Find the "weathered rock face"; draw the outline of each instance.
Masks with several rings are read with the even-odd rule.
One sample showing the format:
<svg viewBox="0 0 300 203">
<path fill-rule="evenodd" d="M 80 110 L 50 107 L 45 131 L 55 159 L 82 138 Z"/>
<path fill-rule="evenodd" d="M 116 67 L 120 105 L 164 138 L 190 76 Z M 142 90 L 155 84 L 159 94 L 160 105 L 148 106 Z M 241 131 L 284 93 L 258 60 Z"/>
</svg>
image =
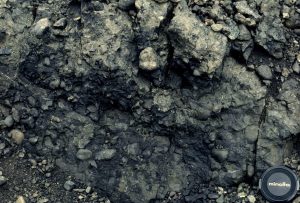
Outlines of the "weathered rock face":
<svg viewBox="0 0 300 203">
<path fill-rule="evenodd" d="M 181 5 L 176 8 L 174 13 L 174 17 L 171 22 L 169 28 L 170 38 L 173 45 L 175 49 L 174 52 L 174 57 L 179 59 L 188 64 L 191 60 L 194 75 L 199 75 L 205 73 L 209 74 L 213 73 L 216 69 L 220 67 L 226 52 L 227 46 L 227 38 L 223 35 L 215 32 L 211 30 L 195 16 L 192 12 L 185 8 L 185 5 Z"/>
<path fill-rule="evenodd" d="M 209 201 L 197 193 L 208 184 L 231 186 L 257 178 L 259 174 L 269 166 L 283 163 L 283 158 L 291 153 L 294 139 L 300 132 L 300 114 L 299 75 L 293 65 L 300 62 L 296 57 L 299 53 L 298 18 L 284 18 L 280 13 L 282 9 L 290 8 L 291 17 L 296 15 L 293 10 L 299 9 L 299 3 L 282 1 L 156 1 L 152 0 L 104 1 L 24 1 L 19 2 L 0 0 L 0 128 L 3 132 L 0 136 L 8 135 L 13 129 L 21 129 L 25 133 L 20 144 L 34 156 L 40 155 L 53 157 L 60 168 L 81 180 L 98 188 L 114 202 L 147 202 L 164 200 L 170 192 L 180 193 L 187 202 Z"/>
</svg>

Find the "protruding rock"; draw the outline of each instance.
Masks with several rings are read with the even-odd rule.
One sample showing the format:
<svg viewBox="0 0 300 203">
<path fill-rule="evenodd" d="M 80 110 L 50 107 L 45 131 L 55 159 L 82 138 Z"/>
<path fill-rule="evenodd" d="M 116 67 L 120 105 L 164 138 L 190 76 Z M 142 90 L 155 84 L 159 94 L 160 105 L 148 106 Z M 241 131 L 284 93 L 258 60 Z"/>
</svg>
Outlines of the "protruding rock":
<svg viewBox="0 0 300 203">
<path fill-rule="evenodd" d="M 216 32 L 218 32 L 222 30 L 223 29 L 223 25 L 221 24 L 214 24 L 212 25 L 211 26 L 212 30 Z"/>
<path fill-rule="evenodd" d="M 257 33 L 255 38 L 256 42 L 260 45 L 273 56 L 276 58 L 282 58 L 283 56 L 283 48 L 286 41 L 284 30 L 284 27 L 279 18 L 277 18 L 265 17 L 264 19 L 259 25 L 257 29 Z"/>
<path fill-rule="evenodd" d="M 15 130 L 10 131 L 9 135 L 16 144 L 21 145 L 24 139 L 24 133 L 21 131 L 17 129 L 13 129 Z"/>
<path fill-rule="evenodd" d="M 26 203 L 26 202 L 23 196 L 19 196 L 16 201 L 15 203 Z"/>
<path fill-rule="evenodd" d="M 66 18 L 62 18 L 60 19 L 54 23 L 53 27 L 59 29 L 64 29 L 66 27 L 67 23 L 67 22 Z"/>
<path fill-rule="evenodd" d="M 0 178 L 0 186 L 4 185 L 7 181 L 7 177 L 6 179 L 5 177 L 1 175 Z"/>
<path fill-rule="evenodd" d="M 158 57 L 155 51 L 152 47 L 148 47 L 141 51 L 139 58 L 139 65 L 141 69 L 150 71 L 155 70 L 159 67 L 158 62 Z"/>
<path fill-rule="evenodd" d="M 299 74 L 300 72 L 300 66 L 298 61 L 296 61 L 292 67 L 294 72 Z"/>
<path fill-rule="evenodd" d="M 11 127 L 14 123 L 13 117 L 10 115 L 8 116 L 4 119 L 4 123 L 7 127 Z"/>
<path fill-rule="evenodd" d="M 202 73 L 212 74 L 215 70 L 221 66 L 224 57 L 227 49 L 227 39 L 224 35 L 215 32 L 208 27 L 203 23 L 191 12 L 182 5 L 178 5 L 175 11 L 175 15 L 172 20 L 169 27 L 168 31 L 171 39 L 172 45 L 175 48 L 174 53 L 174 58 L 178 60 L 178 59 L 184 62 L 193 64 L 194 74 L 198 75 Z"/>
<path fill-rule="evenodd" d="M 49 28 L 50 26 L 50 22 L 48 18 L 42 18 L 44 19 L 40 19 L 35 25 L 32 31 L 38 36 L 40 36 L 44 34 Z"/>
<path fill-rule="evenodd" d="M 226 160 L 228 156 L 229 153 L 228 150 L 224 149 L 214 149 L 212 150 L 212 154 L 218 161 L 222 162 Z"/>
<path fill-rule="evenodd" d="M 271 80 L 273 78 L 273 74 L 270 67 L 266 65 L 262 65 L 260 66 L 256 69 L 256 70 L 259 75 L 263 78 L 269 80 Z"/>
<path fill-rule="evenodd" d="M 65 182 L 64 185 L 64 189 L 68 191 L 70 191 L 74 188 L 75 184 L 73 181 L 69 180 Z"/>
<path fill-rule="evenodd" d="M 165 18 L 166 18 L 169 7 L 169 2 L 162 1 L 161 0 L 159 4 L 157 1 L 151 0 L 136 0 L 135 2 L 135 6 L 139 12 L 138 13 L 137 17 L 139 21 L 139 23 L 141 27 L 142 32 L 147 32 L 152 33 L 155 29 L 159 27 Z"/>
</svg>

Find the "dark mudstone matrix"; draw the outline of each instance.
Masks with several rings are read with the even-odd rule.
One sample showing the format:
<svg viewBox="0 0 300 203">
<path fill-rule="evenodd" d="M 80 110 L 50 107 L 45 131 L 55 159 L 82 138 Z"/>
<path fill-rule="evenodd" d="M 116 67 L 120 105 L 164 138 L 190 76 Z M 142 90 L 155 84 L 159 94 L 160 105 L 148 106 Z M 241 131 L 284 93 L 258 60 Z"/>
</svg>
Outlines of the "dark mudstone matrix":
<svg viewBox="0 0 300 203">
<path fill-rule="evenodd" d="M 35 203 L 69 203 L 78 202 L 125 203 L 196 202 L 200 203 L 265 202 L 257 190 L 259 177 L 269 166 L 284 165 L 290 166 L 295 172 L 299 171 L 300 129 L 300 0 L 0 0 L 0 202 Z"/>
</svg>

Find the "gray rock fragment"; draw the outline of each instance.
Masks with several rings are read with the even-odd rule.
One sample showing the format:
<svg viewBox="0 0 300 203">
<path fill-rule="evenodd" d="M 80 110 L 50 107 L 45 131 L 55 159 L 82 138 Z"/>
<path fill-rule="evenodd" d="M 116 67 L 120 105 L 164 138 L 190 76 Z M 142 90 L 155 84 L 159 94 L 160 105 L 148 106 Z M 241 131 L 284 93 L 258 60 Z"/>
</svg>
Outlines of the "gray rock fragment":
<svg viewBox="0 0 300 203">
<path fill-rule="evenodd" d="M 50 26 L 50 22 L 48 18 L 43 18 L 41 19 L 35 23 L 34 28 L 33 26 L 32 32 L 38 36 L 40 36 L 44 34 L 49 28 Z"/>
<path fill-rule="evenodd" d="M 21 131 L 17 129 L 14 129 L 9 132 L 9 136 L 12 138 L 13 142 L 19 145 L 21 145 L 24 139 L 24 133 Z"/>
<path fill-rule="evenodd" d="M 264 18 L 257 28 L 257 30 L 255 38 L 256 42 L 260 45 L 273 56 L 276 58 L 282 58 L 283 56 L 283 48 L 286 41 L 286 39 L 284 31 L 284 27 L 282 23 L 279 18 L 275 17 L 269 17 L 269 16 Z"/>
<path fill-rule="evenodd" d="M 198 20 L 196 16 L 188 10 L 186 10 L 184 6 L 178 5 L 175 11 L 175 15 L 171 22 L 168 30 L 171 40 L 172 44 L 175 49 L 174 54 L 174 58 L 178 60 L 179 59 L 187 63 L 193 60 L 194 68 L 194 74 L 197 75 L 204 73 L 211 74 L 218 68 L 221 66 L 224 57 L 226 53 L 227 47 L 227 38 L 223 35 L 219 33 L 214 32 L 199 20 Z"/>
<path fill-rule="evenodd" d="M 108 160 L 112 159 L 115 155 L 116 154 L 116 150 L 114 149 L 106 149 L 101 151 L 97 153 L 96 152 L 95 159 L 98 160 Z"/>
<path fill-rule="evenodd" d="M 265 65 L 262 65 L 258 67 L 257 68 L 256 70 L 258 74 L 259 75 L 263 78 L 269 80 L 271 80 L 273 78 L 273 74 L 271 68 L 269 66 Z"/>
<path fill-rule="evenodd" d="M 234 4 L 236 8 L 239 13 L 236 15 L 236 19 L 237 19 L 241 20 L 239 21 L 249 26 L 251 26 L 255 25 L 258 20 L 260 20 L 261 17 L 257 11 L 253 9 L 248 5 L 247 1 L 243 0 L 242 1 L 238 1 L 234 3 Z M 245 17 L 246 16 L 248 17 Z M 251 23 L 248 23 L 249 22 Z"/>
<path fill-rule="evenodd" d="M 293 71 L 298 74 L 300 73 L 300 66 L 298 61 L 295 61 L 295 62 L 292 67 Z"/>
<path fill-rule="evenodd" d="M 141 51 L 139 58 L 139 64 L 140 68 L 144 70 L 151 71 L 156 70 L 159 66 L 158 61 L 158 57 L 155 51 L 152 47 L 148 47 Z"/>
<path fill-rule="evenodd" d="M 86 160 L 91 158 L 92 156 L 92 151 L 91 151 L 87 149 L 79 149 L 76 154 L 76 157 L 81 160 Z"/>
<path fill-rule="evenodd" d="M 0 178 L 0 186 L 4 185 L 7 181 L 7 178 L 1 175 Z"/>
<path fill-rule="evenodd" d="M 63 29 L 66 27 L 67 23 L 67 22 L 66 18 L 62 18 L 60 19 L 53 24 L 53 26 L 54 28 Z"/>
<path fill-rule="evenodd" d="M 13 117 L 10 115 L 8 116 L 4 119 L 4 123 L 7 127 L 11 127 L 14 123 Z"/>
<path fill-rule="evenodd" d="M 137 17 L 139 20 L 140 25 L 143 32 L 152 32 L 161 25 L 161 22 L 166 18 L 170 3 L 166 2 L 161 2 L 159 3 L 153 0 L 136 0 L 135 2 L 135 6 L 139 12 L 138 13 Z M 155 15 L 152 14 L 156 13 L 155 14 Z"/>
<path fill-rule="evenodd" d="M 65 182 L 64 185 L 64 189 L 68 191 L 70 191 L 74 188 L 75 184 L 73 181 L 69 180 Z"/>
<path fill-rule="evenodd" d="M 222 162 L 226 160 L 228 156 L 229 153 L 228 150 L 224 149 L 214 149 L 212 150 L 212 154 L 218 161 Z"/>
</svg>

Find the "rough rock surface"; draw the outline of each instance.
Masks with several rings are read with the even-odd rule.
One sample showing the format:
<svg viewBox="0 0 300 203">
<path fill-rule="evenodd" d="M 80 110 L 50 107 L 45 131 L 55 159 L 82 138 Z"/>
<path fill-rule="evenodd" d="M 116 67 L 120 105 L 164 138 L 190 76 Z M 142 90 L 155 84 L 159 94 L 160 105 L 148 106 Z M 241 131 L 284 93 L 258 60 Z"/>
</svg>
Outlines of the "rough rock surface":
<svg viewBox="0 0 300 203">
<path fill-rule="evenodd" d="M 0 178 L 0 196 L 4 202 L 14 202 L 21 196 L 25 202 L 132 202 L 136 203 L 151 202 L 264 202 L 257 192 L 258 178 L 264 170 L 273 165 L 285 164 L 300 172 L 299 162 L 300 104 L 300 79 L 299 74 L 300 52 L 299 1 L 285 0 L 263 1 L 255 0 L 209 0 L 109 0 L 105 1 L 93 0 L 47 0 L 0 0 Z"/>
</svg>

